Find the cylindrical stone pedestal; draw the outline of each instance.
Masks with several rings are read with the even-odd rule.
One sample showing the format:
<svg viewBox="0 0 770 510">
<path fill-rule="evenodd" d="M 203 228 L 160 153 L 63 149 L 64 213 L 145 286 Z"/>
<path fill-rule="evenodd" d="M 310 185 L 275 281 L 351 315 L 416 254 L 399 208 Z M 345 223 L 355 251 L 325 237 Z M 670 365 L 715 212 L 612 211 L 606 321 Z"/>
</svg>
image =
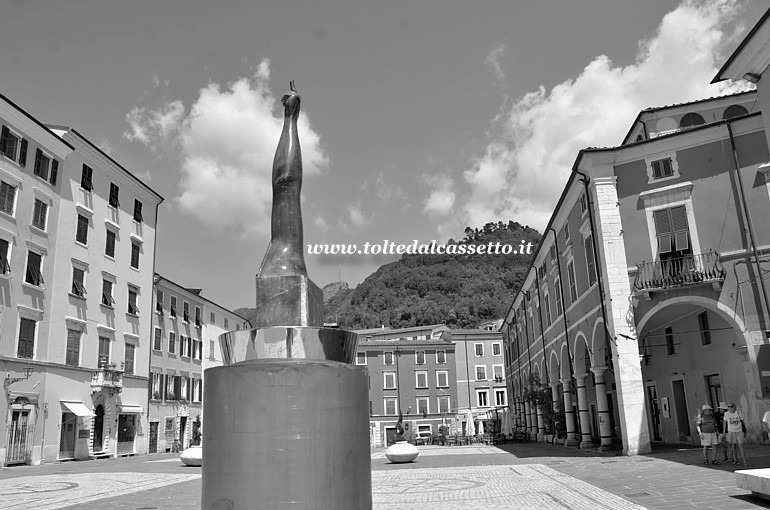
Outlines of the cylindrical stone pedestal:
<svg viewBox="0 0 770 510">
<path fill-rule="evenodd" d="M 371 509 L 371 470 L 368 411 L 368 376 L 365 368 L 338 362 L 295 359 L 252 360 L 206 370 L 204 393 L 204 424 L 202 510 L 314 509 L 321 510 Z"/>
</svg>

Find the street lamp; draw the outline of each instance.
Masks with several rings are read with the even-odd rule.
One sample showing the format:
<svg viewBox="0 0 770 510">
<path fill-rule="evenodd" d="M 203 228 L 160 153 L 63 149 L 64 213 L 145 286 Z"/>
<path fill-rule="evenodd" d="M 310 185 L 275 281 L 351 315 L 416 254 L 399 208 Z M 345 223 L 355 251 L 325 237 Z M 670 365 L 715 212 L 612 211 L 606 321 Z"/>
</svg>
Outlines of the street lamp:
<svg viewBox="0 0 770 510">
<path fill-rule="evenodd" d="M 4 380 L 4 386 L 6 387 L 16 382 L 28 379 L 32 374 L 34 370 L 31 364 L 27 363 L 23 369 L 24 377 L 14 378 L 13 379 L 8 372 Z"/>
</svg>

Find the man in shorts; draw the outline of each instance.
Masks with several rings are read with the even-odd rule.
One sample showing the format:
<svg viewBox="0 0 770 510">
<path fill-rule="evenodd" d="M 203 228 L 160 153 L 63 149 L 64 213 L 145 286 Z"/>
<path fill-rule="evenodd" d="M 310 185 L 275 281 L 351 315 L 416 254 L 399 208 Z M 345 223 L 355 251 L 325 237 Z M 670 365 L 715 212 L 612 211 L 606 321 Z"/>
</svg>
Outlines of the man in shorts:
<svg viewBox="0 0 770 510">
<path fill-rule="evenodd" d="M 704 464 L 718 464 L 717 457 L 718 442 L 717 423 L 713 412 L 713 408 L 708 404 L 704 404 L 700 413 L 696 421 L 696 428 L 699 434 L 703 446 Z M 713 457 L 710 461 L 708 453 L 710 447 L 713 447 Z"/>
<path fill-rule="evenodd" d="M 724 419 L 727 431 L 727 439 L 730 445 L 731 456 L 734 465 L 738 464 L 735 448 L 737 444 L 744 466 L 747 466 L 743 445 L 744 442 L 743 421 L 742 413 L 736 409 L 734 402 L 728 402 L 728 410 L 724 415 Z"/>
</svg>

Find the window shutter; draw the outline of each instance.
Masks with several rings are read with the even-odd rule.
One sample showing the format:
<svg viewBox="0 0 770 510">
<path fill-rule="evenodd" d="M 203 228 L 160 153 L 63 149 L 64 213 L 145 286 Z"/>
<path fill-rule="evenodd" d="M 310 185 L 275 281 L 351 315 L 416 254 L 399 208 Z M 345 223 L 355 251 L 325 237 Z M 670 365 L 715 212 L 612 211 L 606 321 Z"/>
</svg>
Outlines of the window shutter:
<svg viewBox="0 0 770 510">
<path fill-rule="evenodd" d="M 7 126 L 2 126 L 1 130 L 0 131 L 0 153 L 5 153 L 7 149 L 7 141 L 9 133 Z"/>
<path fill-rule="evenodd" d="M 50 183 L 54 186 L 56 185 L 58 173 L 58 160 L 54 159 L 52 159 L 51 164 L 51 168 Z"/>
<path fill-rule="evenodd" d="M 688 226 L 685 206 L 678 206 L 670 209 L 671 213 L 672 227 L 674 232 L 675 248 L 678 251 L 687 250 L 689 246 Z"/>
<path fill-rule="evenodd" d="M 35 174 L 39 175 L 40 171 L 41 160 L 43 155 L 42 151 L 38 148 L 37 150 L 36 148 L 36 155 L 35 159 L 34 172 Z"/>
<path fill-rule="evenodd" d="M 26 139 L 22 139 L 20 145 L 19 165 L 24 168 L 26 163 L 26 158 L 28 146 L 28 142 Z"/>
<path fill-rule="evenodd" d="M 672 248 L 672 230 L 669 215 L 669 209 L 654 211 L 654 220 L 658 241 L 658 250 L 660 254 L 669 253 Z"/>
</svg>

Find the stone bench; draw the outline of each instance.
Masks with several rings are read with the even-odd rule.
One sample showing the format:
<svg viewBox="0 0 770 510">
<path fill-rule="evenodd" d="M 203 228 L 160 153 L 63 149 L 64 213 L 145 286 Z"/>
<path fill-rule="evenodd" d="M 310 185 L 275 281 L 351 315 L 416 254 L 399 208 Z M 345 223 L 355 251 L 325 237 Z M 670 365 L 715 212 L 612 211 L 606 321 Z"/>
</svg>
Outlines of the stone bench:
<svg viewBox="0 0 770 510">
<path fill-rule="evenodd" d="M 735 471 L 735 476 L 737 487 L 751 491 L 752 495 L 766 499 L 770 499 L 770 468 L 764 468 L 762 469 L 751 469 Z"/>
</svg>

